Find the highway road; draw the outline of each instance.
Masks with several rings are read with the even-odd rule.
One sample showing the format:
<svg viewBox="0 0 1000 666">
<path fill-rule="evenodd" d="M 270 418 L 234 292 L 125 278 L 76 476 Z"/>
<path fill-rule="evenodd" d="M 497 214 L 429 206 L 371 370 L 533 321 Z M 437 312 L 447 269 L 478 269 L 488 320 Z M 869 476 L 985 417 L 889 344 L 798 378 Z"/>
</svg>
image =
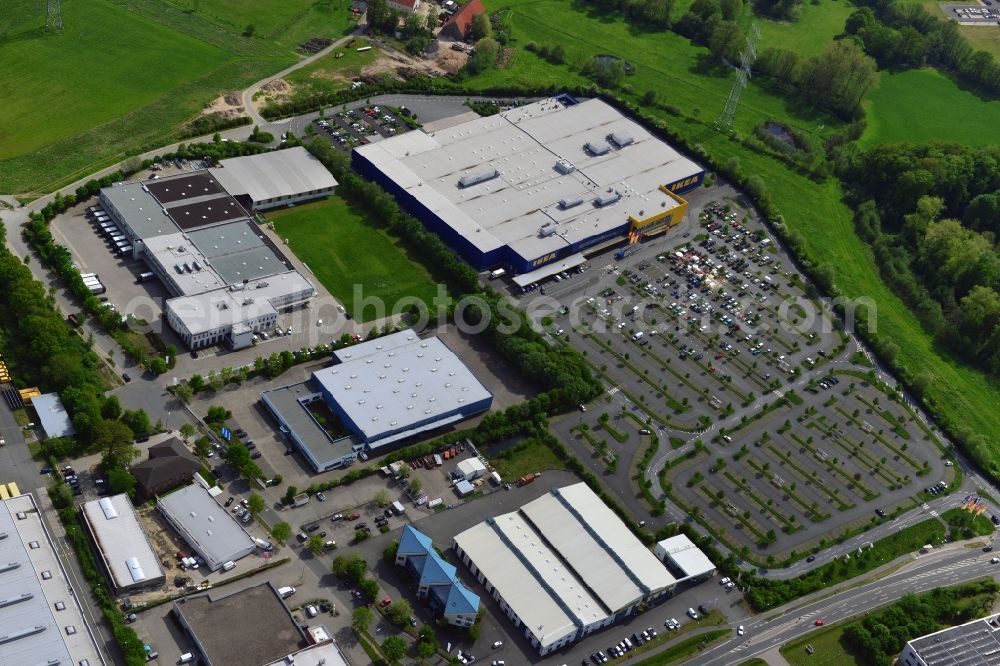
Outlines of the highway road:
<svg viewBox="0 0 1000 666">
<path fill-rule="evenodd" d="M 732 638 L 686 661 L 686 666 L 721 666 L 740 663 L 817 629 L 815 622 L 823 618 L 825 625 L 863 615 L 866 612 L 897 600 L 907 594 L 924 592 L 936 587 L 951 586 L 989 576 L 1000 580 L 1000 564 L 990 564 L 990 555 L 977 548 L 967 548 L 962 544 L 954 544 L 918 557 L 910 563 L 883 578 L 852 588 L 830 594 L 826 591 L 818 593 L 815 601 L 799 599 L 787 605 L 743 622 L 746 634 L 739 638 L 734 631 Z"/>
</svg>

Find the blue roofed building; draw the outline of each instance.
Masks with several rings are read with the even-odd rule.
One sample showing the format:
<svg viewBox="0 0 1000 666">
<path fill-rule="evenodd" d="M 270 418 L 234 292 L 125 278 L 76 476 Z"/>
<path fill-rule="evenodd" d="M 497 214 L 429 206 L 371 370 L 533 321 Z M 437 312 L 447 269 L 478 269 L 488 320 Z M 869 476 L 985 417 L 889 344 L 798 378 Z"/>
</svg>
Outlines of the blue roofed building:
<svg viewBox="0 0 1000 666">
<path fill-rule="evenodd" d="M 412 576 L 417 586 L 417 598 L 427 599 L 432 609 L 441 615 L 449 624 L 460 627 L 471 627 L 475 622 L 480 606 L 480 598 L 464 586 L 458 578 L 456 568 L 441 557 L 434 548 L 431 538 L 410 526 L 405 525 L 396 553 L 396 564 L 407 570 Z"/>
</svg>

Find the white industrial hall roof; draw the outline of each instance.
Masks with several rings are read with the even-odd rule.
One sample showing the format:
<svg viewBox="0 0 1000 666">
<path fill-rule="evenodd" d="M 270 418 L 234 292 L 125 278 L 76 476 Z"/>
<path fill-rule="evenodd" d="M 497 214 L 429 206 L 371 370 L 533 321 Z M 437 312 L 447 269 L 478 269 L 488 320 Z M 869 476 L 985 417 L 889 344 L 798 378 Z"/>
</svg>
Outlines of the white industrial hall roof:
<svg viewBox="0 0 1000 666">
<path fill-rule="evenodd" d="M 39 419 L 47 437 L 62 437 L 75 435 L 75 431 L 70 418 L 57 393 L 54 392 L 33 397 L 31 403 L 38 415 Z"/>
<path fill-rule="evenodd" d="M 365 440 L 378 440 L 371 443 L 385 443 L 413 433 L 413 429 L 430 420 L 433 427 L 464 418 L 461 410 L 493 397 L 463 362 L 437 337 L 422 339 L 408 329 L 352 348 L 350 354 L 342 352 L 343 362 L 315 372 L 313 376 L 351 421 Z"/>
<path fill-rule="evenodd" d="M 697 577 L 714 571 L 716 567 L 706 555 L 684 534 L 680 534 L 657 543 L 658 551 L 662 551 L 684 574 L 685 578 Z"/>
<path fill-rule="evenodd" d="M 163 577 L 164 573 L 143 529 L 128 496 L 123 493 L 86 502 L 81 507 L 85 520 L 99 549 L 99 553 L 117 588 L 126 588 Z"/>
<path fill-rule="evenodd" d="M 626 224 L 631 216 L 641 220 L 675 208 L 680 203 L 659 188 L 700 173 L 703 169 L 598 98 L 567 107 L 556 99 L 547 99 L 428 134 L 418 130 L 354 149 L 484 253 L 507 244 L 524 257 L 533 258 Z M 587 147 L 614 135 L 630 135 L 632 141 L 598 155 Z M 597 205 L 597 198 L 618 193 L 621 199 L 604 206 Z"/>
<path fill-rule="evenodd" d="M 676 581 L 659 561 L 584 482 L 553 490 L 515 511 L 481 523 L 455 537 L 455 542 L 544 646 L 553 644 L 572 631 L 605 621 L 617 612 L 674 585 Z"/>
<path fill-rule="evenodd" d="M 74 591 L 51 541 L 39 517 L 39 510 L 30 494 L 0 502 L 0 601 L 0 664 L 14 666 L 38 664 L 88 664 L 98 666 L 105 663 L 77 600 L 83 590 Z"/>
<path fill-rule="evenodd" d="M 182 533 L 183 537 L 207 558 L 213 560 L 209 564 L 210 568 L 216 569 L 223 563 L 252 551 L 255 545 L 252 539 L 227 509 L 220 505 L 205 488 L 197 484 L 192 484 L 179 490 L 158 498 L 158 507 Z"/>
<path fill-rule="evenodd" d="M 302 146 L 222 160 L 219 168 L 211 168 L 210 172 L 228 192 L 234 195 L 246 194 L 254 201 L 262 201 L 285 196 L 292 196 L 335 187 L 338 183 L 322 163 Z"/>
</svg>

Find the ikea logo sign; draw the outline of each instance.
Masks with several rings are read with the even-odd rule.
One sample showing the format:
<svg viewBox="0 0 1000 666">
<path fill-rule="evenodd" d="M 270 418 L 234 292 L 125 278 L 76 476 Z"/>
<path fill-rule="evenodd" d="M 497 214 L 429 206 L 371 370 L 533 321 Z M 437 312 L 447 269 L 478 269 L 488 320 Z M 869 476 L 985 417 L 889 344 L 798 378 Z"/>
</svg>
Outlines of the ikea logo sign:
<svg viewBox="0 0 1000 666">
<path fill-rule="evenodd" d="M 532 266 L 537 267 L 553 260 L 556 258 L 556 253 L 554 252 L 549 254 L 542 257 L 536 259 L 532 261 Z"/>
</svg>

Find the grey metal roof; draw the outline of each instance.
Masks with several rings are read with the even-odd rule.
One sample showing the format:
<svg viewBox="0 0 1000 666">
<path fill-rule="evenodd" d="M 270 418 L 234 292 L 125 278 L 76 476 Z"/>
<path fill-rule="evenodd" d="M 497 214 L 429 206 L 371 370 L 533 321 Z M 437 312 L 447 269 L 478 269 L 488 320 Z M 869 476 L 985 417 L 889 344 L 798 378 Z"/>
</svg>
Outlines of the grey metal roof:
<svg viewBox="0 0 1000 666">
<path fill-rule="evenodd" d="M 201 485 L 193 484 L 158 498 L 158 507 L 182 533 L 184 538 L 207 558 L 212 569 L 216 569 L 224 562 L 242 557 L 253 550 L 254 542 L 229 512 L 223 507 Z"/>
<path fill-rule="evenodd" d="M 291 196 L 335 187 L 338 183 L 325 167 L 302 146 L 289 148 L 253 155 L 227 159 L 220 162 L 221 168 L 214 168 L 209 170 L 227 190 L 234 195 L 245 194 L 257 202 L 282 196 Z"/>
<path fill-rule="evenodd" d="M 33 397 L 31 403 L 36 411 L 47 436 L 52 437 L 74 436 L 75 430 L 69 416 L 61 402 L 58 394 L 53 392 Z"/>
<path fill-rule="evenodd" d="M 157 236 L 176 233 L 178 228 L 155 198 L 138 182 L 127 182 L 116 184 L 101 190 L 101 197 L 117 211 L 126 221 L 138 238 L 146 239 Z"/>
<path fill-rule="evenodd" d="M 321 387 L 312 380 L 263 392 L 260 397 L 270 404 L 271 408 L 279 413 L 286 426 L 295 432 L 300 442 L 307 450 L 306 455 L 312 458 L 312 462 L 319 470 L 347 456 L 352 455 L 355 446 L 360 447 L 360 443 L 356 438 L 348 437 L 332 440 L 310 415 L 299 400 L 318 396 Z"/>
<path fill-rule="evenodd" d="M 1000 616 L 992 615 L 960 626 L 948 628 L 910 641 L 909 645 L 928 666 L 995 666 L 1000 664 Z"/>
<path fill-rule="evenodd" d="M 111 574 L 115 587 L 126 588 L 134 585 L 148 583 L 164 577 L 159 561 L 150 544 L 127 495 L 119 494 L 83 503 L 81 508 L 86 522 L 90 529 L 106 567 Z"/>
<path fill-rule="evenodd" d="M 406 432 L 426 421 L 444 422 L 458 420 L 462 410 L 492 396 L 467 367 L 439 338 L 418 339 L 411 331 L 402 331 L 380 339 L 385 349 L 360 356 L 356 354 L 351 360 L 314 372 L 313 377 L 336 402 L 368 442 L 383 439 L 386 434 Z M 406 343 L 397 345 L 397 336 Z"/>
<path fill-rule="evenodd" d="M 0 503 L 0 575 L 0 599 L 14 602 L 0 606 L 0 664 L 9 665 L 57 663 L 76 664 L 85 659 L 93 666 L 105 663 L 93 641 L 92 635 L 49 537 L 42 524 L 32 496 L 23 495 Z M 71 625 L 76 633 L 66 633 Z"/>
<path fill-rule="evenodd" d="M 278 249 L 265 240 L 264 234 L 258 230 L 253 222 L 245 219 L 238 221 L 189 232 L 187 237 L 208 261 L 210 265 L 228 285 L 291 270 L 291 265 Z"/>
</svg>

